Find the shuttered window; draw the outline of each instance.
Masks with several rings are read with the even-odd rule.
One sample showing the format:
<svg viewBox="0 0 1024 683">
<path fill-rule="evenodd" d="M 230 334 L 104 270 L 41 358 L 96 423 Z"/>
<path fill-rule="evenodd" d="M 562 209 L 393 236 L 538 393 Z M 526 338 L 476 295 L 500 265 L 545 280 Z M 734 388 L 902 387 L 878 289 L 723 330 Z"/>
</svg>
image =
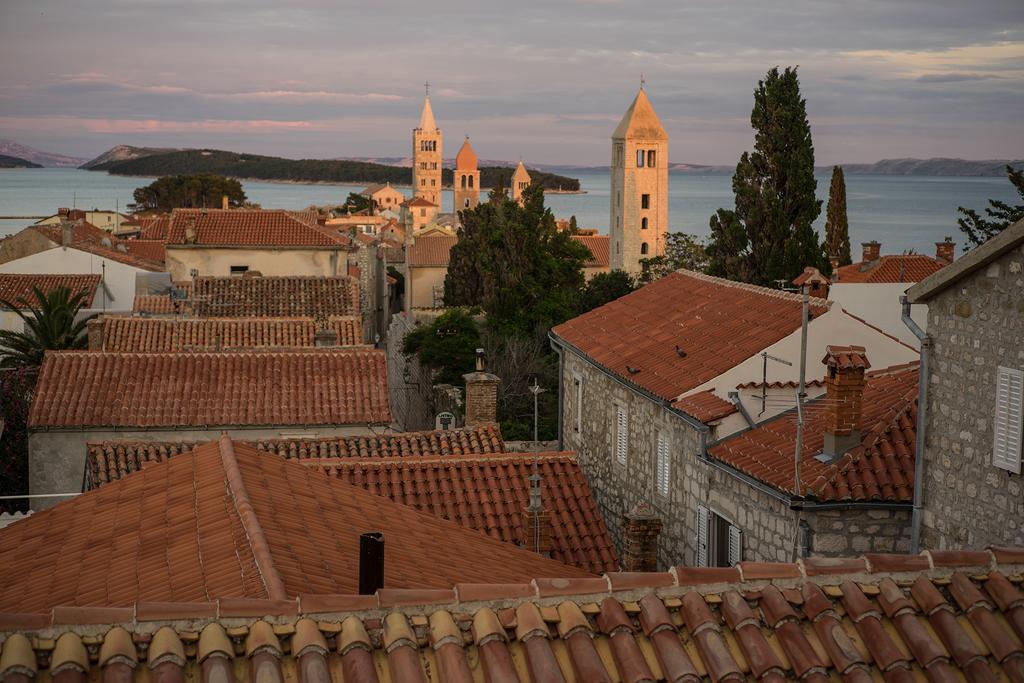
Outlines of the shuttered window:
<svg viewBox="0 0 1024 683">
<path fill-rule="evenodd" d="M 708 567 L 708 548 L 710 517 L 708 508 L 698 504 L 697 511 L 697 525 L 695 563 L 698 567 Z"/>
<path fill-rule="evenodd" d="M 994 436 L 993 465 L 1020 475 L 1021 470 L 1022 430 L 1022 416 L 1024 416 L 1024 372 L 1013 368 L 997 367 L 996 401 L 993 425 Z"/>
<path fill-rule="evenodd" d="M 656 489 L 658 494 L 663 497 L 668 497 L 669 493 L 669 476 L 670 472 L 669 447 L 669 441 L 667 437 L 663 432 L 659 432 L 657 440 L 656 469 L 655 473 L 656 477 Z"/>
<path fill-rule="evenodd" d="M 737 527 L 730 524 L 728 530 L 728 562 L 730 566 L 734 566 L 742 560 L 742 531 Z"/>
<path fill-rule="evenodd" d="M 624 407 L 620 406 L 616 406 L 616 459 L 619 464 L 625 465 L 627 461 L 628 429 L 627 415 Z"/>
<path fill-rule="evenodd" d="M 576 402 L 575 431 L 579 434 L 582 430 L 583 393 L 583 381 L 581 376 L 574 374 L 574 386 L 576 394 Z"/>
</svg>

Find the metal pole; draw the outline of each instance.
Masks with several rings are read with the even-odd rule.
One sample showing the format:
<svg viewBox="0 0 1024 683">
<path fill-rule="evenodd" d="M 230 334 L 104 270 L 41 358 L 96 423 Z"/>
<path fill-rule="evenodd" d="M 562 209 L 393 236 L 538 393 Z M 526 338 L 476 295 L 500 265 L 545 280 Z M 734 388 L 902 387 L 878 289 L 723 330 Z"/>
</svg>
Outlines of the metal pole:
<svg viewBox="0 0 1024 683">
<path fill-rule="evenodd" d="M 809 298 L 806 286 L 801 286 L 802 298 L 802 315 L 799 383 L 797 395 L 797 407 L 798 419 L 796 445 L 794 457 L 795 461 L 795 493 L 798 497 L 801 493 L 800 467 L 803 431 L 803 423 L 802 404 L 806 398 L 805 387 L 806 362 L 809 303 Z"/>
<path fill-rule="evenodd" d="M 933 347 L 931 337 L 911 318 L 911 306 L 905 294 L 900 297 L 902 307 L 902 321 L 920 342 L 920 355 L 914 473 L 914 484 L 911 529 L 911 553 L 919 553 L 921 549 L 921 526 L 922 520 L 924 463 L 926 443 L 927 407 L 931 352 Z"/>
</svg>

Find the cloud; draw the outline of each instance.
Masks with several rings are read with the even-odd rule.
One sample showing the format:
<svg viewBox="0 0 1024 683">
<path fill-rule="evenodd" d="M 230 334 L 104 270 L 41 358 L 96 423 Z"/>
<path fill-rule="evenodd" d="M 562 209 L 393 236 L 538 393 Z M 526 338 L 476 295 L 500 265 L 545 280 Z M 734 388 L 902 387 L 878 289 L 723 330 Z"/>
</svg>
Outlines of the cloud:
<svg viewBox="0 0 1024 683">
<path fill-rule="evenodd" d="M 945 83 L 969 81 L 975 81 L 995 79 L 1001 77 L 994 74 L 971 73 L 959 72 L 951 72 L 947 73 L 931 73 L 920 76 L 916 79 L 921 82 L 932 83 Z"/>
</svg>

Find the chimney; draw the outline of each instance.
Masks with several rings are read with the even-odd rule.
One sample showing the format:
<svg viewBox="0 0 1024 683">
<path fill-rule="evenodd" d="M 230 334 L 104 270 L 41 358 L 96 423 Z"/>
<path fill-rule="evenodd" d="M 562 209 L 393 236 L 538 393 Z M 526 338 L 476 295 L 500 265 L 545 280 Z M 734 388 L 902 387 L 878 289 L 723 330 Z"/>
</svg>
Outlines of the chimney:
<svg viewBox="0 0 1024 683">
<path fill-rule="evenodd" d="M 623 515 L 623 549 L 621 561 L 623 572 L 652 572 L 657 571 L 658 538 L 662 527 L 662 521 L 650 504 L 641 502 L 637 504 L 631 511 Z"/>
<path fill-rule="evenodd" d="M 66 218 L 69 216 L 71 209 L 62 207 L 58 209 L 57 215 L 61 218 Z"/>
<path fill-rule="evenodd" d="M 315 320 L 317 327 L 314 337 L 314 343 L 315 347 L 334 347 L 338 346 L 339 340 L 339 336 L 337 330 L 330 327 L 326 318 L 319 320 Z"/>
<path fill-rule="evenodd" d="M 479 347 L 476 351 L 476 371 L 463 376 L 466 384 L 465 399 L 465 419 L 464 423 L 466 427 L 474 427 L 479 425 L 496 423 L 497 393 L 499 381 L 498 377 L 485 371 L 484 350 Z"/>
<path fill-rule="evenodd" d="M 840 267 L 840 259 L 839 255 L 830 255 L 829 259 L 833 275 L 833 278 L 835 278 L 836 272 Z"/>
<path fill-rule="evenodd" d="M 384 587 L 384 536 L 382 532 L 365 532 L 360 534 L 359 540 L 360 544 L 359 555 L 359 574 L 358 579 L 360 595 L 372 595 L 378 590 Z"/>
<path fill-rule="evenodd" d="M 880 257 L 880 243 L 874 240 L 872 241 L 862 243 L 862 261 L 869 262 L 878 260 Z"/>
<path fill-rule="evenodd" d="M 62 221 L 61 226 L 61 242 L 62 246 L 67 247 L 72 244 L 74 232 L 74 224 L 69 221 Z"/>
<path fill-rule="evenodd" d="M 543 478 L 535 472 L 529 477 L 530 487 L 530 503 L 522 510 L 523 532 L 521 547 L 536 553 L 551 557 L 552 535 L 550 511 L 543 509 L 540 485 Z"/>
<path fill-rule="evenodd" d="M 947 236 L 943 242 L 936 242 L 936 258 L 948 264 L 952 263 L 955 258 L 955 242 L 953 242 L 951 237 Z"/>
<path fill-rule="evenodd" d="M 229 199 L 227 194 L 222 194 L 222 202 L 221 209 L 224 210 L 228 210 L 229 208 Z"/>
<path fill-rule="evenodd" d="M 196 221 L 195 217 L 190 216 L 187 221 L 185 229 L 185 244 L 195 244 L 197 240 Z"/>
<path fill-rule="evenodd" d="M 87 322 L 88 349 L 91 351 L 103 351 L 103 336 L 104 320 L 101 318 L 91 318 Z"/>
<path fill-rule="evenodd" d="M 830 463 L 861 442 L 861 428 L 865 372 L 870 366 L 863 346 L 835 346 L 829 345 L 822 361 L 827 367 L 825 379 L 826 389 L 823 459 Z"/>
</svg>

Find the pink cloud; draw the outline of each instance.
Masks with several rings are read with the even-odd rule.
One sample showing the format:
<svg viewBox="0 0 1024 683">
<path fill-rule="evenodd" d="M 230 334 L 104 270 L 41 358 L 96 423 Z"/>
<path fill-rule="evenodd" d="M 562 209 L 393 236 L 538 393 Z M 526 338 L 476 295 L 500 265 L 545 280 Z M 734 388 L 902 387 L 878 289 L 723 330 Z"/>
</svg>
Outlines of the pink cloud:
<svg viewBox="0 0 1024 683">
<path fill-rule="evenodd" d="M 322 129 L 322 124 L 306 121 L 244 120 L 218 120 L 182 121 L 147 119 L 142 120 L 126 119 L 99 119 L 64 117 L 19 118 L 11 117 L 0 117 L 0 127 L 45 131 L 57 128 L 70 131 L 104 134 L 131 133 L 156 133 L 179 132 L 205 133 L 252 132 L 275 130 L 313 130 Z"/>
</svg>

